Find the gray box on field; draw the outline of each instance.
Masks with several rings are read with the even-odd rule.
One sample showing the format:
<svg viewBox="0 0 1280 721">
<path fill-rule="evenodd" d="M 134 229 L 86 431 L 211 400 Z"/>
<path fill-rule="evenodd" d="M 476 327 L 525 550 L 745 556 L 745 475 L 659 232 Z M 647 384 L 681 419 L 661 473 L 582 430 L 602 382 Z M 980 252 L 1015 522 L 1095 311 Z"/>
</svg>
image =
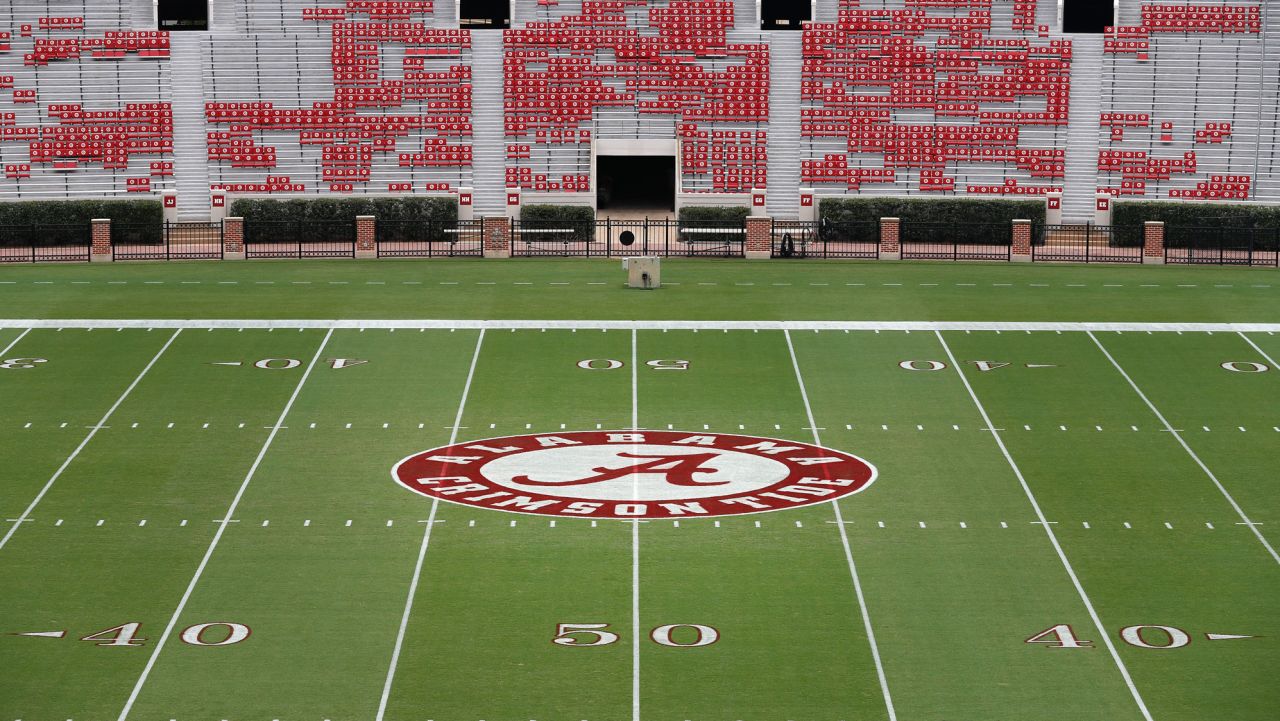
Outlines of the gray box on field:
<svg viewBox="0 0 1280 721">
<path fill-rule="evenodd" d="M 660 257 L 632 257 L 623 259 L 623 267 L 628 273 L 628 283 L 630 288 L 655 289 L 660 288 Z"/>
</svg>

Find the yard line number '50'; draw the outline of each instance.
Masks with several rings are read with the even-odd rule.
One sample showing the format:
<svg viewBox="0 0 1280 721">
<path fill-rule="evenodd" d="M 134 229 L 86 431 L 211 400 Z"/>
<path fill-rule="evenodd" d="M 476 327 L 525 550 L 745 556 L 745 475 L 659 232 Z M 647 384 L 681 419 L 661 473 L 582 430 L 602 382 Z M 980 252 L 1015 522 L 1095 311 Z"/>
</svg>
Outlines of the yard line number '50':
<svg viewBox="0 0 1280 721">
<path fill-rule="evenodd" d="M 692 648 L 708 646 L 719 640 L 719 631 L 711 626 L 696 624 L 669 624 L 656 627 L 649 634 L 650 640 L 659 645 L 675 648 Z M 609 623 L 559 623 L 552 641 L 557 645 L 571 647 L 588 647 L 605 646 L 618 642 L 621 636 L 609 630 Z"/>
<path fill-rule="evenodd" d="M 586 370 L 615 370 L 623 368 L 626 364 L 622 361 L 614 359 L 588 359 L 577 362 L 577 367 Z M 686 360 L 650 360 L 644 364 L 654 370 L 668 370 L 681 371 L 689 369 L 690 362 Z"/>
</svg>

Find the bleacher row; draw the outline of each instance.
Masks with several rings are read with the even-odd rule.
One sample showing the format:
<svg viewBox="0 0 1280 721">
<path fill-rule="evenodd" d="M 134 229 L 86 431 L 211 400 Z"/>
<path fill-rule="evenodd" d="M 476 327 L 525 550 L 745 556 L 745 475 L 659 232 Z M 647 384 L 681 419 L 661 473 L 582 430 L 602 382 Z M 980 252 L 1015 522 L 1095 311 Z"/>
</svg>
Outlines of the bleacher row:
<svg viewBox="0 0 1280 721">
<path fill-rule="evenodd" d="M 1138 24 L 1113 26 L 1106 31 L 1103 112 L 1101 116 L 1098 191 L 1121 197 L 1144 197 L 1205 200 L 1235 200 L 1260 199 L 1253 191 L 1255 156 L 1261 169 L 1274 167 L 1278 159 L 1274 147 L 1263 147 L 1259 139 L 1275 132 L 1276 114 L 1274 95 L 1270 101 L 1262 95 L 1264 79 L 1259 75 L 1264 60 L 1260 35 L 1266 28 L 1260 5 L 1143 4 L 1139 7 Z M 1278 189 L 1264 188 L 1261 199 L 1280 200 Z M 1272 19 L 1269 33 L 1280 33 L 1280 19 Z"/>
<path fill-rule="evenodd" d="M 548 193 L 591 193 L 592 143 L 601 138 L 678 139 L 681 186 L 687 192 L 742 192 L 768 184 L 770 113 L 800 115 L 801 183 L 829 193 L 1040 195 L 1064 186 L 1067 123 L 1094 122 L 1069 115 L 1073 41 L 1050 35 L 1038 0 L 822 0 L 839 8 L 835 23 L 811 23 L 803 33 L 800 108 L 770 108 L 770 38 L 738 22 L 744 4 L 730 0 L 518 0 L 517 26 L 503 33 L 502 106 L 506 187 Z M 473 119 L 471 34 L 436 16 L 433 0 L 234 0 L 237 31 L 203 40 L 203 96 L 209 185 L 246 192 L 442 192 L 472 185 Z M 1134 3 L 1106 36 L 1097 188 L 1115 195 L 1216 200 L 1279 199 L 1276 88 L 1266 88 L 1261 34 L 1280 38 L 1280 15 L 1253 3 Z M 0 199 L 125 195 L 175 188 L 174 127 L 168 33 L 134 27 L 128 0 L 11 0 L 0 7 Z"/>
</svg>

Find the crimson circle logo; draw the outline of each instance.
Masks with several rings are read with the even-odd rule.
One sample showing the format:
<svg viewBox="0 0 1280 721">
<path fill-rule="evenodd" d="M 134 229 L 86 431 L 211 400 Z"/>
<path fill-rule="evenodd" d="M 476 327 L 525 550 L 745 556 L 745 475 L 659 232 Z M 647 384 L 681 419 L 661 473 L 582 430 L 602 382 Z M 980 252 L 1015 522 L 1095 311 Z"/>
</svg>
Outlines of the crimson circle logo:
<svg viewBox="0 0 1280 721">
<path fill-rule="evenodd" d="M 781 510 L 832 501 L 864 490 L 877 478 L 876 468 L 861 458 L 834 449 L 797 442 L 743 435 L 670 431 L 594 431 L 501 437 L 431 449 L 402 459 L 392 470 L 394 480 L 411 491 L 435 499 L 485 509 L 567 518 L 660 519 L 727 516 Z"/>
</svg>

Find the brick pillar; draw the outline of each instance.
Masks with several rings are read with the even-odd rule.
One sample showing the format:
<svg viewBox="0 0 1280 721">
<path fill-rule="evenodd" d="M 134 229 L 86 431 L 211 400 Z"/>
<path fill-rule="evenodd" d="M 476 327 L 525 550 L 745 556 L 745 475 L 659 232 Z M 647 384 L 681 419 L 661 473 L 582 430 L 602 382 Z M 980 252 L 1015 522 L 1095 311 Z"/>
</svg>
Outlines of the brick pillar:
<svg viewBox="0 0 1280 721">
<path fill-rule="evenodd" d="M 244 238 L 244 222 L 242 217 L 225 217 L 223 221 L 223 235 L 224 259 L 231 260 L 241 260 L 245 259 Z"/>
<path fill-rule="evenodd" d="M 879 257 L 883 260 L 900 260 L 901 256 L 900 245 L 900 218 L 881 218 L 880 223 L 880 240 Z"/>
<path fill-rule="evenodd" d="M 498 216 L 483 218 L 482 223 L 483 241 L 484 247 L 483 252 L 485 258 L 511 258 L 511 223 L 508 217 Z"/>
<path fill-rule="evenodd" d="M 356 259 L 371 259 L 377 257 L 376 236 L 376 216 L 356 216 Z"/>
<path fill-rule="evenodd" d="M 1032 224 L 1030 220 L 1019 220 L 1012 220 L 1012 238 L 1011 259 L 1015 262 L 1032 262 Z"/>
<path fill-rule="evenodd" d="M 768 217 L 748 217 L 745 222 L 746 232 L 744 250 L 744 254 L 747 259 L 769 259 L 772 255 L 772 233 L 773 229 L 772 218 Z"/>
<path fill-rule="evenodd" d="M 1159 221 L 1149 221 L 1144 224 L 1144 237 L 1143 262 L 1149 264 L 1165 264 L 1165 256 L 1164 223 Z"/>
<path fill-rule="evenodd" d="M 113 258 L 111 239 L 111 219 L 91 219 L 91 239 L 90 262 L 111 262 Z"/>
</svg>

